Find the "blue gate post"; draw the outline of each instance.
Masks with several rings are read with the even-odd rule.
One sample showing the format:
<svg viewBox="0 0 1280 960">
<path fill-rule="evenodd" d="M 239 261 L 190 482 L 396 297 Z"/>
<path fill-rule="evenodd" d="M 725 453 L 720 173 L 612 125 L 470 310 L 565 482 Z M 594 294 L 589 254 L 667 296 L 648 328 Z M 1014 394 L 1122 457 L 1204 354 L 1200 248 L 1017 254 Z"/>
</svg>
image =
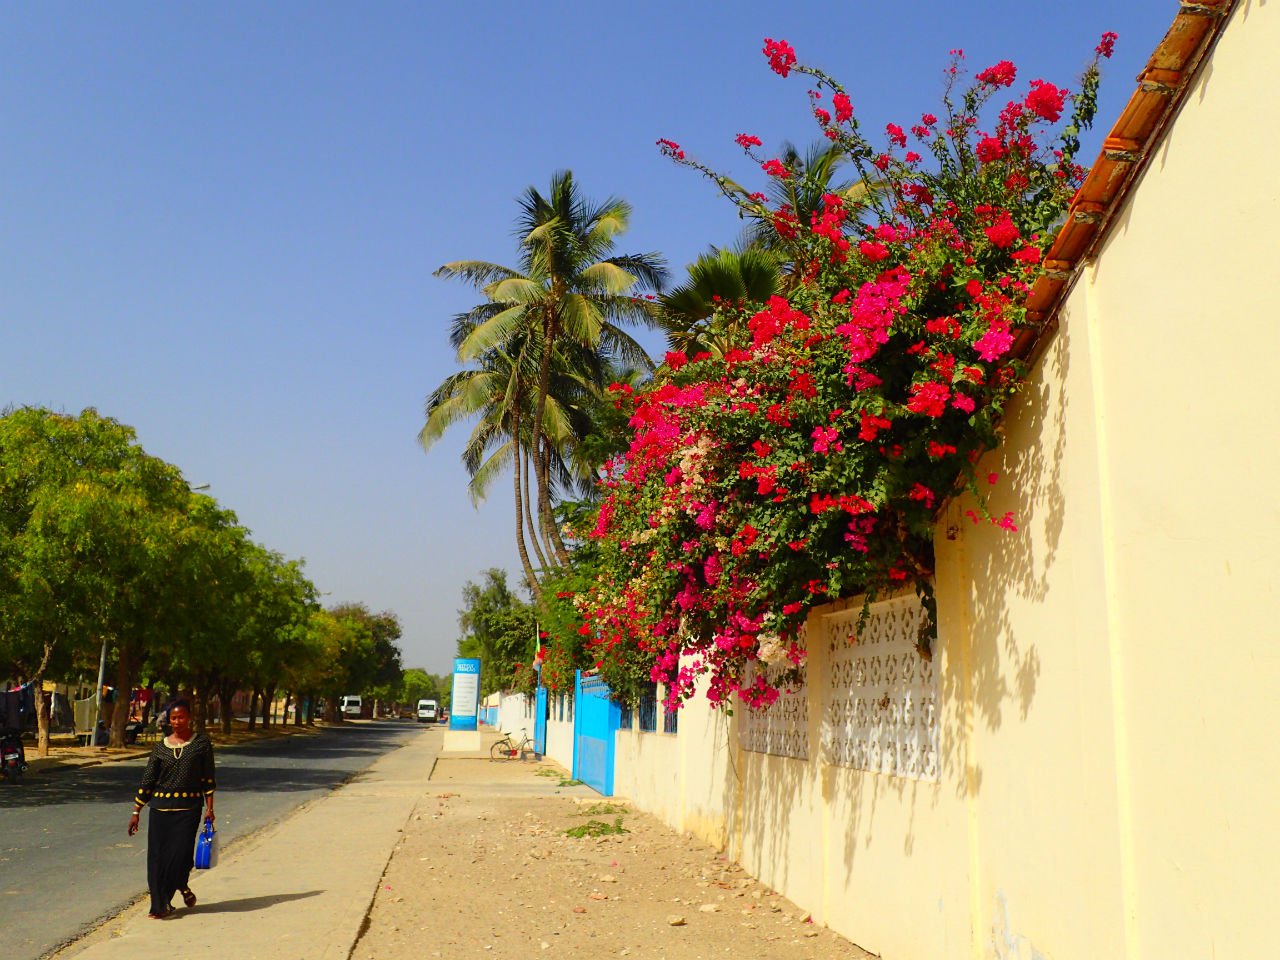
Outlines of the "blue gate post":
<svg viewBox="0 0 1280 960">
<path fill-rule="evenodd" d="M 575 673 L 574 706 L 575 704 L 572 750 L 571 778 L 577 780 L 581 780 L 580 773 L 580 760 L 579 739 L 583 721 L 581 709 L 582 699 L 582 672 L 579 668 Z"/>
<path fill-rule="evenodd" d="M 539 757 L 546 755 L 547 689 L 540 684 L 537 689 L 535 720 L 534 748 Z"/>
</svg>

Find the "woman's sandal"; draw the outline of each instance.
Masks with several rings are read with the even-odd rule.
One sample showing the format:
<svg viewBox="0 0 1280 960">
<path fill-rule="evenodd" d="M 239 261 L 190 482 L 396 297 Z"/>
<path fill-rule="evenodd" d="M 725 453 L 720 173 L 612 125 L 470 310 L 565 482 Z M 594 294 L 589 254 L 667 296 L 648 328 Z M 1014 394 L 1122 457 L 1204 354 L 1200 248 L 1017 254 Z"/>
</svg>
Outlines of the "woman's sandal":
<svg viewBox="0 0 1280 960">
<path fill-rule="evenodd" d="M 191 908 L 195 906 L 197 902 L 197 898 L 193 891 L 188 888 L 185 888 L 180 891 L 183 901 L 187 908 Z"/>
</svg>

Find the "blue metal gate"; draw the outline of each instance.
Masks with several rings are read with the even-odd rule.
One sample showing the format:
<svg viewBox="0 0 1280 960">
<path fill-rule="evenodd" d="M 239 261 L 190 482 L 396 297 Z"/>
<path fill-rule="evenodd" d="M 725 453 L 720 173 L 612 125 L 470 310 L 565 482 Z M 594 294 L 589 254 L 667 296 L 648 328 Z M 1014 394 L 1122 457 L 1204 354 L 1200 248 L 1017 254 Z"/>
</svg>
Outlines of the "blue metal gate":
<svg viewBox="0 0 1280 960">
<path fill-rule="evenodd" d="M 612 796 L 614 784 L 615 736 L 620 720 L 620 706 L 611 699 L 608 685 L 596 675 L 585 675 L 579 670 L 576 677 L 574 723 L 573 777 L 590 786 L 604 796 Z"/>
<path fill-rule="evenodd" d="M 546 752 L 546 732 L 548 705 L 547 688 L 539 685 L 537 689 L 537 694 L 535 707 L 534 746 L 535 752 L 540 756 L 544 756 Z"/>
</svg>

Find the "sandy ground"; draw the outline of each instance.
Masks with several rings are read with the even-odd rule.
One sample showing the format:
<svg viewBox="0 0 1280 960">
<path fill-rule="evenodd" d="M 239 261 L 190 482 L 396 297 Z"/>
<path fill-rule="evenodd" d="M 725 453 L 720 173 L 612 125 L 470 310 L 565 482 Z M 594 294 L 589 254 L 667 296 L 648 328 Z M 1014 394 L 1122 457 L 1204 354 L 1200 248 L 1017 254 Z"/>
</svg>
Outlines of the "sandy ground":
<svg viewBox="0 0 1280 960">
<path fill-rule="evenodd" d="M 709 960 L 720 957 L 783 960 L 872 957 L 853 944 L 809 920 L 804 911 L 756 881 L 704 843 L 675 833 L 653 817 L 571 785 L 557 764 L 442 758 L 435 767 L 430 790 L 417 806 L 380 882 L 363 934 L 351 953 L 352 960 L 391 960 L 428 958 L 633 957 L 649 960 Z M 612 830 L 620 825 L 626 833 L 573 837 L 566 830 L 586 831 L 592 822 Z"/>
</svg>

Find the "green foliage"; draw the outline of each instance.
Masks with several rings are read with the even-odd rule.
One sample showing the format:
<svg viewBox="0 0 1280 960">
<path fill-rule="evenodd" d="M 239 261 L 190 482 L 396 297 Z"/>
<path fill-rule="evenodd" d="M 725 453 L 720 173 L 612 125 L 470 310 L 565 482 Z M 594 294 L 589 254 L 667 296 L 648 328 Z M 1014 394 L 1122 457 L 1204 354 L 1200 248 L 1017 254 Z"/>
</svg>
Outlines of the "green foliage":
<svg viewBox="0 0 1280 960">
<path fill-rule="evenodd" d="M 595 837 L 625 834 L 631 832 L 622 826 L 622 817 L 618 816 L 612 824 L 593 819 L 584 824 L 563 830 L 563 834 L 574 838 Z"/>
<path fill-rule="evenodd" d="M 514 593 L 508 585 L 505 570 L 491 568 L 484 571 L 481 585 L 468 580 L 463 589 L 463 607 L 458 612 L 458 621 L 463 634 L 458 643 L 458 656 L 477 657 L 481 660 L 481 695 L 512 688 L 516 677 L 516 666 L 531 664 L 535 646 L 535 621 L 533 607 Z"/>
</svg>

